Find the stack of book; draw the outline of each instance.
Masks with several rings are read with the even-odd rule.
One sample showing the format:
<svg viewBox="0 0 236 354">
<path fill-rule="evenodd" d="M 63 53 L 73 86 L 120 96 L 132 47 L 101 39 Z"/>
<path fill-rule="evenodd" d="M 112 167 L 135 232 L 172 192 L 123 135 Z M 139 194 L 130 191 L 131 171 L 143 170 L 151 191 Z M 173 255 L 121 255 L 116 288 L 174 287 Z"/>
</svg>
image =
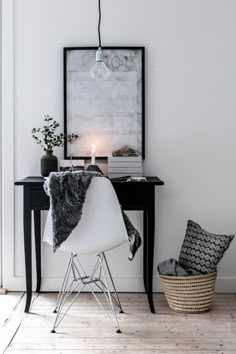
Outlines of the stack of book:
<svg viewBox="0 0 236 354">
<path fill-rule="evenodd" d="M 117 178 L 125 176 L 135 176 L 137 177 L 142 176 L 143 172 L 142 163 L 142 157 L 140 156 L 125 157 L 121 157 L 109 156 L 108 159 L 108 177 L 111 178 Z"/>
</svg>

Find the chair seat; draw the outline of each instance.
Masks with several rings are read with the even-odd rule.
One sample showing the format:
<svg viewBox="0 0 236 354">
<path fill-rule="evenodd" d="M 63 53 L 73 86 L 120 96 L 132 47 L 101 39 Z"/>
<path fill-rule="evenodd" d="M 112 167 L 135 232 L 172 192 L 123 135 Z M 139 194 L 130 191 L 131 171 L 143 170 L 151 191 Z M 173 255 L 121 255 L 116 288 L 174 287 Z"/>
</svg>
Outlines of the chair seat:
<svg viewBox="0 0 236 354">
<path fill-rule="evenodd" d="M 67 240 L 62 243 L 60 249 L 67 252 L 80 254 L 97 253 L 104 252 L 119 246 L 128 241 L 128 237 L 121 210 L 116 194 L 110 181 L 104 177 L 94 177 L 87 192 L 86 199 L 84 203 L 82 217 L 78 224 L 71 233 Z M 51 245 L 53 244 L 53 235 L 51 211 L 49 211 L 44 233 L 44 238 L 43 240 Z"/>
</svg>

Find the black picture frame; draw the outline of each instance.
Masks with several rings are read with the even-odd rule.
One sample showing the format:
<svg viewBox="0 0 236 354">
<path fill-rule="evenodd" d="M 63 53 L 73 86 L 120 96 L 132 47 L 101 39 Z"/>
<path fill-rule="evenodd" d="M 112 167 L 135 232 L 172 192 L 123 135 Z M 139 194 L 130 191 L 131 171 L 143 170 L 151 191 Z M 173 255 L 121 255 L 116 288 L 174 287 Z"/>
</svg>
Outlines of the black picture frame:
<svg viewBox="0 0 236 354">
<path fill-rule="evenodd" d="M 141 151 L 142 159 L 145 160 L 145 46 L 105 46 L 101 48 L 105 51 L 106 50 L 123 50 L 140 51 L 141 55 L 141 71 L 140 69 L 141 77 L 141 101 L 142 99 L 141 106 L 141 139 L 142 139 L 141 146 Z M 67 120 L 67 109 L 68 105 L 67 100 L 67 54 L 71 51 L 78 51 L 94 50 L 94 54 L 98 48 L 94 46 L 90 46 L 86 47 L 63 47 L 63 62 L 64 74 L 63 78 L 64 86 L 64 133 L 69 135 Z M 64 159 L 89 159 L 91 156 L 74 156 L 68 155 L 68 143 L 65 143 L 64 148 Z M 96 159 L 106 159 L 108 156 L 96 156 Z M 73 133 L 79 133 L 78 131 Z"/>
</svg>

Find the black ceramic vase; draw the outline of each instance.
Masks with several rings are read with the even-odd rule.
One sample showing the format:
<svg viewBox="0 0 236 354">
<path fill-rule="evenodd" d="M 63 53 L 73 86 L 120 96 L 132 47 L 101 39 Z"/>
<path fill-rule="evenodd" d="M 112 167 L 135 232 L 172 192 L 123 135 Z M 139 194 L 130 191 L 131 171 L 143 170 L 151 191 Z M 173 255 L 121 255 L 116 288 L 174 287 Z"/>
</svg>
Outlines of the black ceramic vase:
<svg viewBox="0 0 236 354">
<path fill-rule="evenodd" d="M 51 171 L 52 172 L 58 171 L 58 160 L 56 156 L 54 156 L 52 151 L 46 151 L 46 155 L 42 156 L 41 161 L 41 175 L 45 177 L 48 177 Z"/>
</svg>

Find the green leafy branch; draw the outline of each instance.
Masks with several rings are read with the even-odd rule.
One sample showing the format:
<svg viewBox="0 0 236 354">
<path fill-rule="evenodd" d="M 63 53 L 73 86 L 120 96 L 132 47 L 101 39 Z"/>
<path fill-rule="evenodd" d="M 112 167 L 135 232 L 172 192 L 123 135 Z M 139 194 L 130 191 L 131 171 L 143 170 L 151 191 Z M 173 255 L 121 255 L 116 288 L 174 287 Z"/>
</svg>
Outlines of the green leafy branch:
<svg viewBox="0 0 236 354">
<path fill-rule="evenodd" d="M 64 142 L 69 142 L 71 143 L 79 138 L 79 135 L 73 133 L 68 135 L 62 133 L 58 134 L 55 133 L 60 124 L 56 122 L 53 118 L 48 115 L 44 116 L 45 125 L 41 128 L 33 128 L 32 131 L 32 136 L 36 143 L 41 145 L 42 148 L 46 151 L 53 152 L 53 148 L 62 146 L 66 143 Z"/>
</svg>

